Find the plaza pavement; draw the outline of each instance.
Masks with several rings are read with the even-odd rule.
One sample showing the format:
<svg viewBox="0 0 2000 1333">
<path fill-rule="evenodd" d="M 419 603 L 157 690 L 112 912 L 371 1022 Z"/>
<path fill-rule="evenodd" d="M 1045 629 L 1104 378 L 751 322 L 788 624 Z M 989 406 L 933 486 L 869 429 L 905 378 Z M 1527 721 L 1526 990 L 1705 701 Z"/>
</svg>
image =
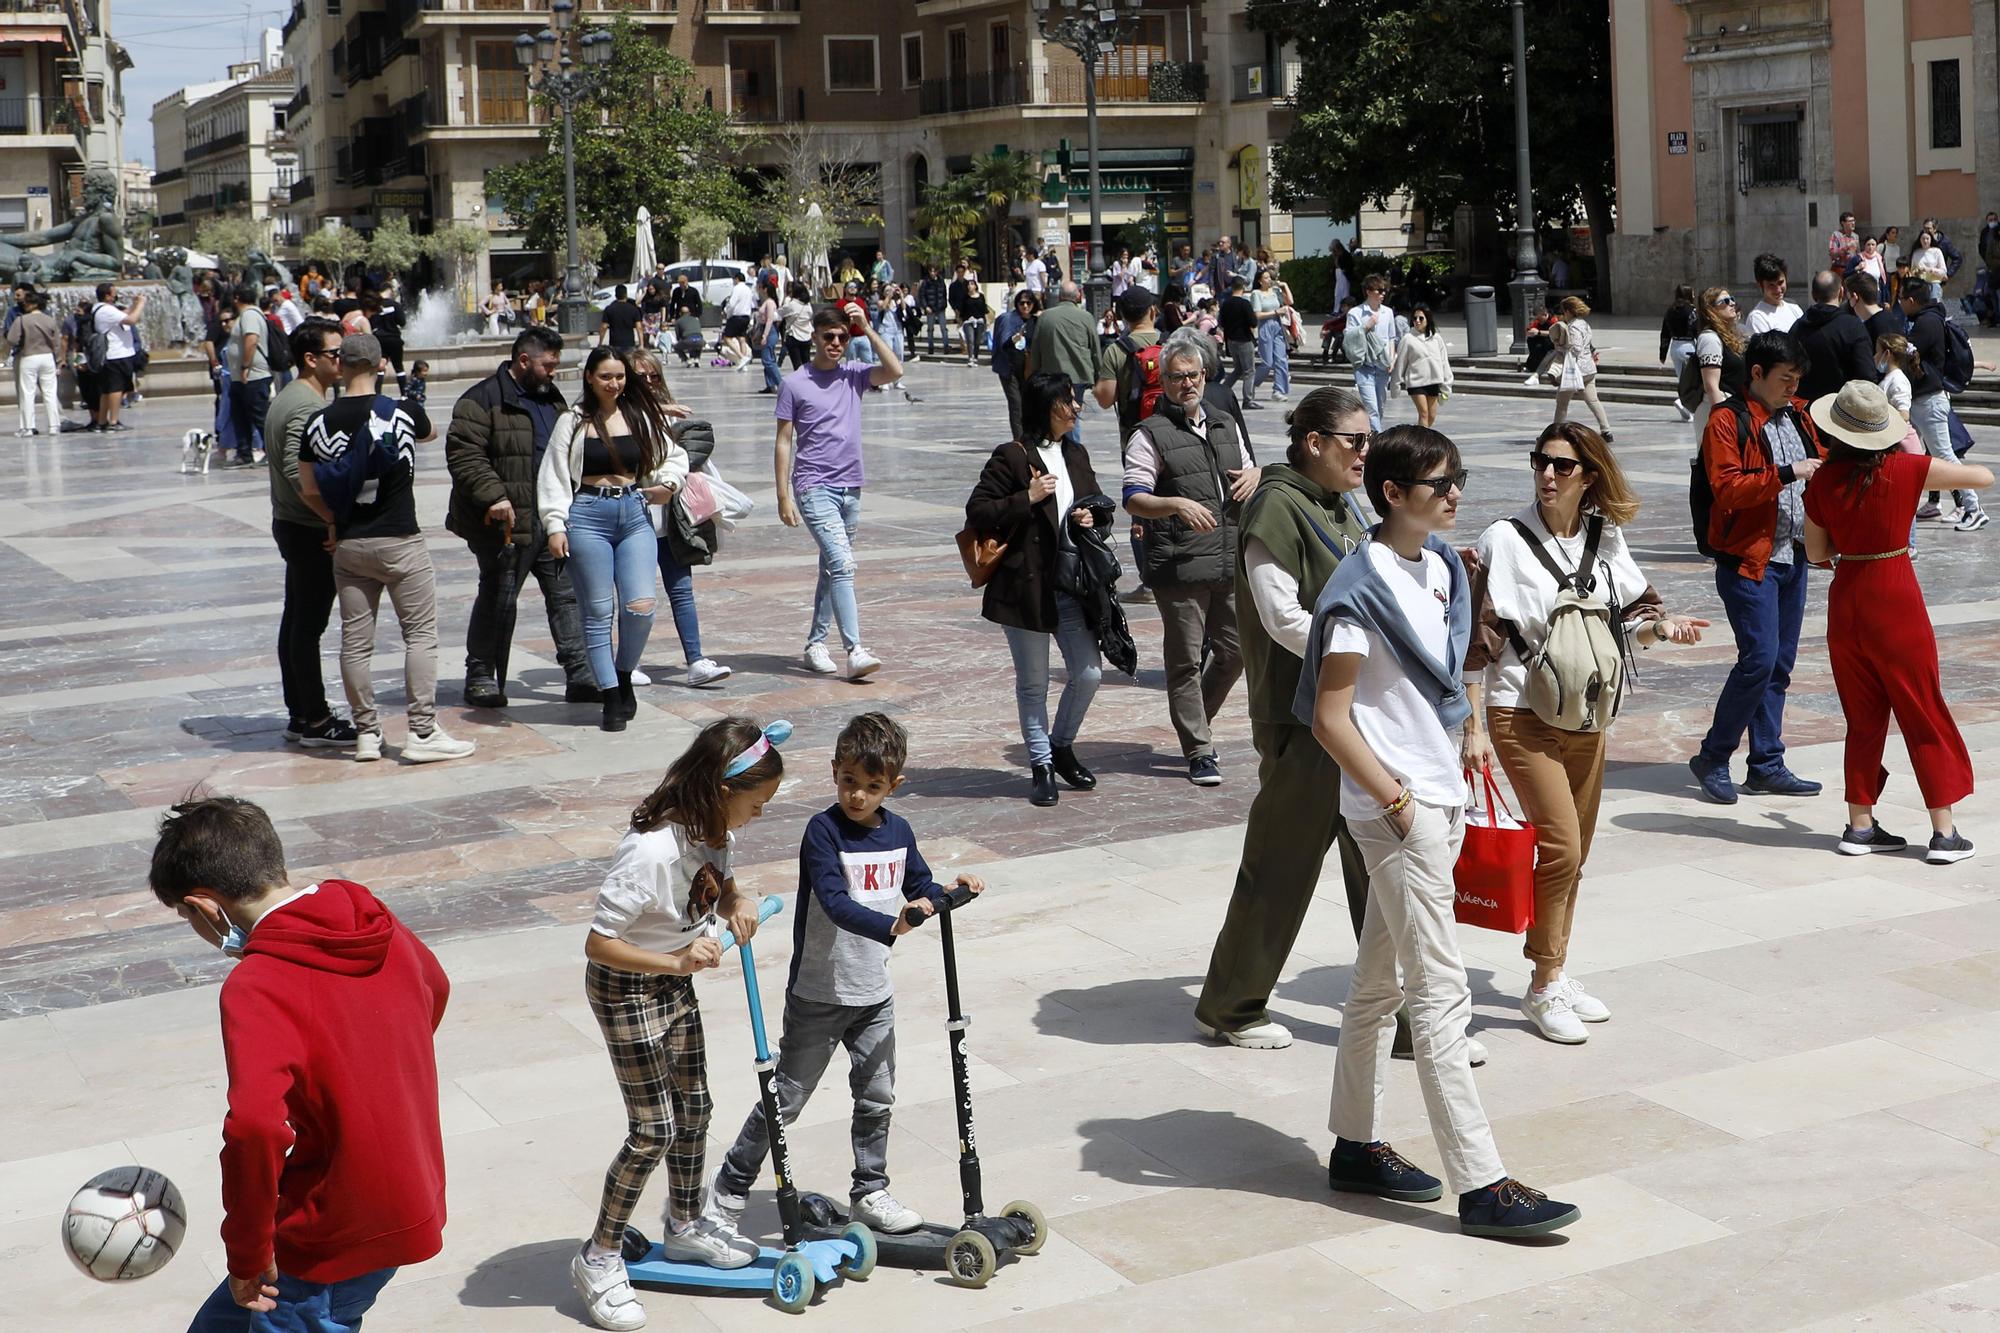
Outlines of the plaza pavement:
<svg viewBox="0 0 2000 1333">
<path fill-rule="evenodd" d="M 133 435 L 8 441 L 0 454 L 0 1092 L 0 1328 L 178 1330 L 221 1271 L 216 1153 L 224 1090 L 213 986 L 229 966 L 149 897 L 144 864 L 160 807 L 200 781 L 267 805 L 302 876 L 336 871 L 367 883 L 436 947 L 456 987 L 438 1042 L 452 1211 L 443 1254 L 398 1276 L 369 1330 L 575 1330 L 582 1314 L 564 1275 L 623 1127 L 616 1090 L 581 990 L 582 923 L 627 811 L 699 725 L 729 709 L 795 721 L 786 788 L 741 843 L 744 882 L 789 896 L 802 822 L 829 799 L 826 762 L 840 721 L 867 706 L 897 713 L 913 735 L 911 782 L 899 801 L 939 874 L 977 868 L 993 890 L 959 922 L 988 1204 L 1029 1198 L 1053 1221 L 1048 1248 L 974 1292 L 892 1269 L 827 1292 L 804 1320 L 875 1328 L 1202 1329 L 1248 1318 L 1262 1328 L 1971 1329 L 2000 1323 L 2000 834 L 1978 797 L 1963 812 L 1981 857 L 1944 870 L 1904 858 L 1837 858 L 1839 714 L 1826 664 L 1821 575 L 1792 698 L 1793 765 L 1831 785 L 1820 800 L 1698 804 L 1683 764 L 1732 655 L 1725 628 L 1700 649 L 1655 652 L 1612 741 L 1609 789 L 1581 904 L 1572 965 L 1617 1015 L 1574 1049 L 1538 1041 L 1515 1007 L 1527 969 L 1515 938 L 1462 932 L 1488 1064 L 1478 1079 L 1509 1169 L 1585 1209 L 1580 1226 L 1536 1245 L 1462 1239 L 1449 1207 L 1368 1203 L 1324 1190 L 1325 1102 L 1352 945 L 1335 871 L 1272 1005 L 1300 1039 L 1280 1053 L 1213 1048 L 1192 1037 L 1190 1008 L 1232 880 L 1255 769 L 1239 690 L 1217 724 L 1226 786 L 1202 792 L 1185 783 L 1161 696 L 1157 619 L 1134 606 L 1140 680 L 1107 679 L 1078 747 L 1103 784 L 1046 812 L 1027 807 L 1005 647 L 964 587 L 949 538 L 1001 414 L 988 371 L 919 365 L 910 378 L 922 404 L 873 398 L 859 580 L 866 643 L 889 664 L 864 686 L 807 676 L 796 662 L 813 582 L 811 544 L 771 515 L 769 406 L 752 375 L 672 373 L 675 390 L 718 424 L 720 466 L 763 506 L 698 582 L 706 650 L 738 670 L 725 689 L 694 693 L 673 682 L 678 653 L 663 612 L 646 659 L 658 678 L 623 736 L 596 731 L 596 709 L 565 707 L 537 597 L 525 596 L 512 709 L 474 715 L 456 701 L 472 563 L 441 523 L 447 487 L 438 446 L 423 450 L 418 498 L 441 578 L 442 717 L 481 749 L 466 762 L 418 768 L 287 749 L 272 650 L 280 584 L 261 471 L 177 477 L 178 436 L 201 412 L 189 402 L 141 405 Z M 959 1202 L 935 931 L 899 947 L 900 1093 L 890 1158 L 898 1195 L 938 1219 Z M 115 1288 L 86 1282 L 61 1255 L 56 1220 L 72 1188 L 127 1160 L 165 1170 L 185 1191 L 192 1223 L 185 1251 L 157 1277 Z M 1955 709 L 1985 784 L 2000 776 L 2000 653 L 1987 572 L 1998 535 L 1925 530 L 1919 558 Z M 1619 448 L 1647 500 L 1632 545 L 1674 609 L 1723 618 L 1686 535 L 1686 432 L 1667 413 L 1615 408 Z M 1525 445 L 1549 401 L 1457 398 L 1442 413 L 1473 469 L 1462 540 L 1528 496 Z M 731 1137 L 755 1087 L 735 964 L 702 979 L 719 1146 Z M 804 1184 L 837 1193 L 847 1169 L 845 1087 L 833 1076 L 792 1137 Z M 762 1300 L 650 1294 L 651 1328 L 779 1328 L 787 1320 Z M 1389 1136 L 1422 1165 L 1437 1164 L 1410 1065 L 1389 1081 Z M 398 641 L 386 623 L 376 663 L 392 753 L 401 736 Z M 788 915 L 760 939 L 764 997 L 775 1015 L 791 945 Z M 1925 824 L 1895 745 L 1884 822 L 1913 835 Z M 1084 426 L 1106 490 L 1116 486 L 1112 426 L 1096 414 Z M 1252 415 L 1258 445 L 1277 456 L 1282 413 Z M 773 1229 L 767 1175 L 749 1221 Z M 657 1225 L 659 1176 L 641 1218 Z"/>
</svg>

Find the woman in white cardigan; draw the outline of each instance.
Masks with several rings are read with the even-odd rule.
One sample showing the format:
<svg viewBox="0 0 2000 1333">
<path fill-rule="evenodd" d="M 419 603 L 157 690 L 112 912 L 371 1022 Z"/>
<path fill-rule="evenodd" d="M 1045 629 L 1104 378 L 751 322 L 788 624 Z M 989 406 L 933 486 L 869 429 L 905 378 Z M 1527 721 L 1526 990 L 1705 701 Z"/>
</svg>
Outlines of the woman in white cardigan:
<svg viewBox="0 0 2000 1333">
<path fill-rule="evenodd" d="M 1665 616 L 1659 596 L 1630 556 L 1621 528 L 1636 516 L 1639 504 L 1602 435 L 1578 422 L 1545 427 L 1530 455 L 1535 500 L 1512 519 L 1491 525 L 1478 541 L 1479 572 L 1475 579 L 1475 627 L 1463 674 L 1474 707 L 1462 740 L 1467 766 L 1483 769 L 1496 754 L 1536 835 L 1535 914 L 1523 947 L 1534 973 L 1521 1007 L 1545 1039 L 1570 1045 L 1587 1040 L 1583 1023 L 1607 1021 L 1610 1010 L 1567 975 L 1565 968 L 1581 870 L 1588 854 L 1603 788 L 1606 732 L 1558 729 L 1529 708 L 1522 648 L 1535 655 L 1545 641 L 1561 587 L 1535 550 L 1537 545 L 1566 577 L 1612 608 L 1629 646 L 1699 642 L 1707 620 Z"/>
<path fill-rule="evenodd" d="M 687 457 L 667 428 L 668 417 L 688 415 L 685 406 L 660 403 L 644 377 L 632 374 L 620 350 L 599 346 L 586 359 L 582 399 L 556 422 L 537 474 L 537 503 L 553 557 L 567 559 L 582 615 L 586 652 L 604 703 L 602 729 L 621 732 L 637 710 L 631 675 L 641 659 L 654 617 L 658 540 L 647 506 L 670 504 L 687 477 Z M 619 625 L 616 655 L 611 646 L 614 612 Z"/>
<path fill-rule="evenodd" d="M 1409 314 L 1408 334 L 1400 340 L 1397 355 L 1391 369 L 1391 386 L 1409 394 L 1417 412 L 1419 425 L 1434 428 L 1440 401 L 1453 385 L 1448 343 L 1437 329 L 1429 307 L 1419 303 Z"/>
</svg>

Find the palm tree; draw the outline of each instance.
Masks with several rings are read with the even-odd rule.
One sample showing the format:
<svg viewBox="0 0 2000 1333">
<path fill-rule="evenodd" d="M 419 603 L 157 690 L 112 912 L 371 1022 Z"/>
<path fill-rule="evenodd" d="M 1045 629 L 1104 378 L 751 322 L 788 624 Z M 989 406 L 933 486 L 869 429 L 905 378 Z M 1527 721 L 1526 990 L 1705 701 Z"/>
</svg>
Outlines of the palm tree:
<svg viewBox="0 0 2000 1333">
<path fill-rule="evenodd" d="M 946 185 L 928 189 L 917 211 L 916 220 L 923 237 L 909 248 L 917 262 L 948 267 L 959 258 L 976 259 L 978 246 L 967 235 L 986 219 L 986 209 L 982 202 L 972 197 L 969 189 L 957 188 L 960 182 L 972 180 L 969 173 Z"/>
<path fill-rule="evenodd" d="M 1013 247 L 1009 243 L 1013 236 L 1007 224 L 1007 216 L 1015 201 L 1038 197 L 1043 183 L 1042 168 L 1038 157 L 1025 153 L 996 150 L 993 154 L 976 159 L 970 171 L 952 179 L 945 188 L 949 191 L 964 191 L 963 197 L 983 214 L 986 225 L 986 241 L 995 266 L 995 277 L 1003 276 Z"/>
</svg>

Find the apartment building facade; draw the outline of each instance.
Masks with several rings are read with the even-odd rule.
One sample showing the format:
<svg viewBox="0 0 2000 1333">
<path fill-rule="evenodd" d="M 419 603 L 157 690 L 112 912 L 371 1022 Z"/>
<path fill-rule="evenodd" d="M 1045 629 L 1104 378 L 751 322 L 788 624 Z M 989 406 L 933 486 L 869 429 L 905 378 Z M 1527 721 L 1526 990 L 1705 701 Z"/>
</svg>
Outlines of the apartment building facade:
<svg viewBox="0 0 2000 1333">
<path fill-rule="evenodd" d="M 83 174 L 93 165 L 116 171 L 122 159 L 122 72 L 131 62 L 108 34 L 109 0 L 8 0 L 0 9 L 0 232 L 42 228 L 67 220 L 81 203 Z"/>
<path fill-rule="evenodd" d="M 1968 256 L 1986 211 L 2000 208 L 2000 0 L 1798 0 L 1760 4 L 1747 0 L 1611 0 L 1619 216 L 1611 241 L 1614 296 L 1621 310 L 1663 305 L 1674 283 L 1744 283 L 1757 253 L 1784 255 L 1796 280 L 1825 263 L 1826 242 L 1843 211 L 1854 211 L 1863 235 L 1897 224 L 1907 255 L 1920 220 L 1934 216 Z M 1976 264 L 1968 264 L 1959 281 L 1968 284 Z"/>
<path fill-rule="evenodd" d="M 1085 80 L 1093 77 L 1099 98 L 1106 237 L 1151 210 L 1177 235 L 1205 241 L 1226 232 L 1289 255 L 1292 219 L 1270 202 L 1268 146 L 1289 130 L 1297 62 L 1246 25 L 1244 0 L 1147 0 L 1134 35 L 1086 72 L 1074 54 L 1042 38 L 1029 0 L 578 0 L 584 22 L 601 21 L 618 11 L 693 65 L 702 97 L 740 123 L 752 143 L 790 125 L 809 125 L 879 170 L 881 226 L 857 227 L 845 240 L 856 248 L 882 247 L 901 264 L 922 190 L 1000 147 L 1046 155 L 1051 179 L 1040 199 L 1019 204 L 1015 215 L 1034 235 L 1083 241 L 1088 228 Z M 297 83 L 290 120 L 302 159 L 292 199 L 304 214 L 367 228 L 392 209 L 431 224 L 474 221 L 489 228 L 491 272 L 509 280 L 551 272 L 549 257 L 529 252 L 485 187 L 491 168 L 541 150 L 541 118 L 514 55 L 514 40 L 549 23 L 541 0 L 298 0 L 284 32 Z M 746 166 L 772 159 L 769 146 L 746 150 Z"/>
<path fill-rule="evenodd" d="M 247 217 L 267 226 L 274 252 L 284 253 L 296 248 L 301 229 L 290 198 L 299 160 L 286 115 L 295 90 L 291 70 L 253 60 L 230 67 L 224 81 L 182 88 L 154 105 L 152 116 L 157 164 L 153 179 L 159 210 L 156 229 L 163 244 L 195 247 L 202 224 L 219 217 Z"/>
</svg>

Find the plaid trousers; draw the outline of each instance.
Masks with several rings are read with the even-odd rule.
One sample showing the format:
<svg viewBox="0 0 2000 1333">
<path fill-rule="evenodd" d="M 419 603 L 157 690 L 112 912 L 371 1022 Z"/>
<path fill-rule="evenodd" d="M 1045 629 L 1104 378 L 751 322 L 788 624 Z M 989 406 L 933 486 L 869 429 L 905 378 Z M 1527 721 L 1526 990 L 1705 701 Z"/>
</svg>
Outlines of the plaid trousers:
<svg viewBox="0 0 2000 1333">
<path fill-rule="evenodd" d="M 608 1169 L 593 1238 L 601 1246 L 616 1247 L 653 1170 L 664 1159 L 667 1165 L 670 1215 L 681 1222 L 697 1220 L 703 1206 L 705 1132 L 711 1115 L 702 1025 L 693 983 L 689 977 L 626 972 L 591 962 L 586 969 L 586 997 L 605 1039 L 628 1114 L 628 1136 Z"/>
</svg>

